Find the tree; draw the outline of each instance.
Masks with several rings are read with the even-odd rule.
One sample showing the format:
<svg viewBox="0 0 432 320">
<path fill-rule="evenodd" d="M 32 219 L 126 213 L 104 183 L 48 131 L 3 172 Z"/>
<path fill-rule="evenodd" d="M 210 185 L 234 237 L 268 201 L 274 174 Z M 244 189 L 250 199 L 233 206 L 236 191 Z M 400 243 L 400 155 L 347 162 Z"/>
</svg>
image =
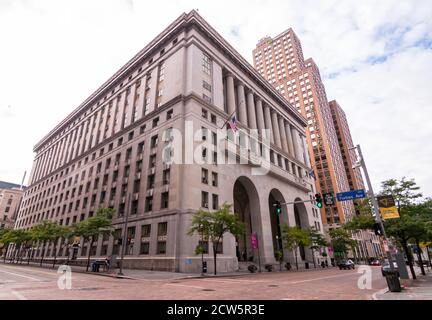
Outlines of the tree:
<svg viewBox="0 0 432 320">
<path fill-rule="evenodd" d="M 50 220 L 45 220 L 40 223 L 32 227 L 30 230 L 31 239 L 35 242 L 42 246 L 42 251 L 41 255 L 40 266 L 42 266 L 44 258 L 45 250 L 45 245 L 51 241 L 56 238 L 56 236 L 58 225 Z"/>
<path fill-rule="evenodd" d="M 29 232 L 22 229 L 18 229 L 16 230 L 12 230 L 13 238 L 13 242 L 15 245 L 15 256 L 16 257 L 12 258 L 12 261 L 16 260 L 17 264 L 18 263 L 21 256 L 21 251 L 23 244 L 26 244 L 31 238 L 31 236 Z"/>
<path fill-rule="evenodd" d="M 5 264 L 8 248 L 10 243 L 10 238 L 9 233 L 11 229 L 7 228 L 1 228 L 0 231 L 0 248 L 2 249 L 4 256 L 3 255 L 4 261 Z"/>
<path fill-rule="evenodd" d="M 374 229 L 375 219 L 372 215 L 372 209 L 368 199 L 361 201 L 356 201 L 355 206 L 356 210 L 358 214 L 352 217 L 352 219 L 344 224 L 343 228 L 349 231 L 372 230 Z"/>
<path fill-rule="evenodd" d="M 91 251 L 94 242 L 98 239 L 99 235 L 107 235 L 112 234 L 112 218 L 115 210 L 108 208 L 99 208 L 95 216 L 94 216 L 82 221 L 75 225 L 74 232 L 75 235 L 82 236 L 85 242 L 89 242 L 88 251 L 86 271 L 88 271 L 90 263 Z"/>
<path fill-rule="evenodd" d="M 9 250 L 10 244 L 14 243 L 15 245 L 15 249 L 16 251 L 18 246 L 18 253 L 19 251 L 22 243 L 28 238 L 28 234 L 23 230 L 4 229 L 6 230 L 2 231 L 2 235 L 1 236 L 0 241 L 6 248 L 4 254 L 4 264 L 6 261 L 6 257 Z M 11 259 L 12 263 L 15 259 L 15 254 Z"/>
<path fill-rule="evenodd" d="M 320 250 L 321 248 L 329 246 L 328 245 L 328 243 L 324 236 L 320 233 L 314 228 L 313 228 L 308 229 L 308 230 L 310 242 L 311 242 L 310 247 L 312 251 L 312 256 L 315 269 L 316 267 L 316 263 L 314 255 L 314 251 L 316 250 Z"/>
<path fill-rule="evenodd" d="M 392 195 L 395 200 L 399 212 L 400 218 L 396 219 L 391 219 L 384 222 L 384 226 L 388 236 L 392 237 L 403 249 L 407 257 L 409 266 L 413 279 L 417 279 L 414 271 L 412 254 L 408 244 L 415 234 L 418 234 L 421 225 L 420 221 L 409 214 L 410 209 L 409 208 L 415 204 L 416 200 L 422 197 L 422 194 L 417 191 L 421 188 L 415 184 L 414 179 L 407 180 L 404 176 L 400 181 L 394 179 L 390 179 L 382 182 L 382 190 L 379 195 Z"/>
<path fill-rule="evenodd" d="M 301 246 L 308 246 L 311 244 L 310 233 L 298 227 L 290 227 L 286 224 L 282 226 L 282 239 L 284 242 L 284 248 L 290 250 L 294 250 L 295 260 L 296 264 L 296 268 L 298 271 L 298 266 L 297 249 Z"/>
<path fill-rule="evenodd" d="M 351 236 L 349 232 L 343 228 L 338 228 L 330 230 L 329 234 L 331 239 L 331 245 L 332 245 L 335 256 L 346 256 L 347 253 L 349 249 L 354 249 L 356 246 L 356 241 L 351 238 Z"/>
<path fill-rule="evenodd" d="M 188 232 L 188 235 L 198 234 L 205 238 L 209 239 L 212 243 L 214 263 L 214 274 L 217 275 L 216 266 L 217 253 L 221 241 L 225 233 L 230 233 L 234 236 L 239 236 L 244 233 L 244 224 L 240 221 L 236 215 L 231 212 L 232 204 L 224 203 L 219 210 L 211 212 L 210 211 L 198 210 L 196 214 L 193 216 L 191 226 Z"/>
<path fill-rule="evenodd" d="M 386 180 L 381 183 L 381 187 L 382 189 L 379 195 L 392 195 L 394 198 L 398 208 L 400 209 L 403 206 L 412 204 L 414 200 L 418 199 L 422 197 L 422 193 L 417 192 L 421 187 L 417 186 L 415 180 L 413 179 L 406 180 L 406 177 L 403 177 L 400 181 L 393 179 Z"/>
<path fill-rule="evenodd" d="M 71 228 L 67 226 L 57 225 L 55 225 L 53 229 L 52 237 L 54 254 L 53 267 L 54 268 L 56 263 L 58 252 L 59 250 L 61 251 L 63 247 L 63 239 L 69 239 L 74 234 L 74 230 Z M 60 247 L 58 251 L 57 247 L 59 240 L 60 242 Z"/>
</svg>

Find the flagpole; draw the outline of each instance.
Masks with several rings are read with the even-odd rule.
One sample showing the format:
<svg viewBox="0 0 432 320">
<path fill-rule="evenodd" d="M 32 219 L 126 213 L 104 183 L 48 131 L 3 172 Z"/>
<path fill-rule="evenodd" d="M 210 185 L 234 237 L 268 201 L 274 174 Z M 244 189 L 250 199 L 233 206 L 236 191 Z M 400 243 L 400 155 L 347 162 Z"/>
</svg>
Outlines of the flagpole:
<svg viewBox="0 0 432 320">
<path fill-rule="evenodd" d="M 223 125 L 222 125 L 220 129 L 222 129 L 228 122 L 236 111 L 235 109 L 228 118 L 228 121 L 227 119 Z"/>
</svg>

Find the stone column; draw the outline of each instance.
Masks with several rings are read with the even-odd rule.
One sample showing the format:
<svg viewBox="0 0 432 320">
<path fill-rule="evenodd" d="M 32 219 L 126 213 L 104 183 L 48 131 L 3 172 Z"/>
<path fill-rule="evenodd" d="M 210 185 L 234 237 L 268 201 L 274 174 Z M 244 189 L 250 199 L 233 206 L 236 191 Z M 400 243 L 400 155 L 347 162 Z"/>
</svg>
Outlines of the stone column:
<svg viewBox="0 0 432 320">
<path fill-rule="evenodd" d="M 287 122 L 285 122 L 285 130 L 287 139 L 288 149 L 289 154 L 293 157 L 295 157 L 293 142 L 293 141 L 291 133 L 291 125 Z"/>
<path fill-rule="evenodd" d="M 257 127 L 260 131 L 264 129 L 265 128 L 264 115 L 263 110 L 262 101 L 259 97 L 256 102 L 256 117 Z"/>
<path fill-rule="evenodd" d="M 306 141 L 306 137 L 302 135 L 302 139 L 303 147 L 304 151 L 305 161 L 306 166 L 311 167 L 311 164 L 309 156 L 307 143 Z"/>
<path fill-rule="evenodd" d="M 226 79 L 227 79 L 227 111 L 229 115 L 233 114 L 235 111 L 235 98 L 234 81 L 234 77 L 230 74 L 229 73 Z"/>
<path fill-rule="evenodd" d="M 256 113 L 255 111 L 256 107 L 255 106 L 254 95 L 252 91 L 250 90 L 248 90 L 247 95 L 247 109 L 249 124 L 249 128 L 253 129 L 257 129 Z"/>
<path fill-rule="evenodd" d="M 297 130 L 297 129 L 292 126 L 291 127 L 291 133 L 293 141 L 294 151 L 295 157 L 298 161 L 303 162 L 302 160 L 300 143 L 299 142 L 299 134 Z"/>
<path fill-rule="evenodd" d="M 237 102 L 238 100 L 238 112 L 239 122 L 240 122 L 246 126 L 248 126 L 247 116 L 246 107 L 246 102 L 244 88 L 243 84 L 239 83 L 237 86 L 237 91 L 238 97 Z"/>
<path fill-rule="evenodd" d="M 279 127 L 281 136 L 281 140 L 282 148 L 284 151 L 288 153 L 287 137 L 286 134 L 285 129 L 284 131 L 285 126 L 284 124 L 285 120 L 281 117 L 279 117 Z"/>
<path fill-rule="evenodd" d="M 278 119 L 278 115 L 276 111 L 273 111 L 272 114 L 272 120 L 273 134 L 275 142 L 276 145 L 280 148 L 282 147 L 281 142 L 281 137 L 279 129 Z"/>
<path fill-rule="evenodd" d="M 268 105 L 264 105 L 264 111 L 265 125 L 266 129 L 270 130 L 270 142 L 273 143 L 274 143 L 274 133 L 271 121 L 271 113 L 270 108 Z"/>
</svg>

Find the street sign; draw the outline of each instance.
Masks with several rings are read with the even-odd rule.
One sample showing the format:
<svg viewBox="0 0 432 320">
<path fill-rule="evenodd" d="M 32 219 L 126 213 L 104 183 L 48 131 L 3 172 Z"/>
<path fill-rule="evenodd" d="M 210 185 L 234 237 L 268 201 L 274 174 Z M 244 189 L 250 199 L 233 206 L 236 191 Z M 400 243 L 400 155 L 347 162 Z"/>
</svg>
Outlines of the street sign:
<svg viewBox="0 0 432 320">
<path fill-rule="evenodd" d="M 394 200 L 393 196 L 389 195 L 390 196 L 379 196 L 377 197 L 379 209 L 381 215 L 384 220 L 399 218 L 399 213 Z"/>
<path fill-rule="evenodd" d="M 335 201 L 334 194 L 332 193 L 325 193 L 323 194 L 324 200 L 324 202 L 326 206 L 330 206 L 335 205 Z"/>
<path fill-rule="evenodd" d="M 365 198 L 366 196 L 365 191 L 364 189 L 361 189 L 352 191 L 338 193 L 336 194 L 337 198 L 337 201 L 349 201 L 349 200 Z"/>
</svg>

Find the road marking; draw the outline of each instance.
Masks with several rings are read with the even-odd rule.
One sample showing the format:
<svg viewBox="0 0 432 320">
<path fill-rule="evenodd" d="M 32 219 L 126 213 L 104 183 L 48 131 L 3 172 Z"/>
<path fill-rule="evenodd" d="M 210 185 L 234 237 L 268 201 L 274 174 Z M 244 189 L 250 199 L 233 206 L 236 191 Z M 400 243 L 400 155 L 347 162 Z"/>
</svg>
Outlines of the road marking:
<svg viewBox="0 0 432 320">
<path fill-rule="evenodd" d="M 16 266 L 12 267 L 7 266 L 3 266 L 1 267 L 6 268 L 12 270 L 16 270 L 16 269 L 25 271 L 30 272 L 39 273 L 48 275 L 52 276 L 57 277 L 57 275 L 52 273 L 53 272 L 46 272 L 38 270 L 30 269 L 23 267 Z"/>
<path fill-rule="evenodd" d="M 384 294 L 390 290 L 388 288 L 384 288 L 378 291 L 373 294 L 372 295 L 372 300 L 378 300 L 377 295 L 378 294 Z"/>
<path fill-rule="evenodd" d="M 178 284 L 171 283 L 168 283 L 164 285 L 178 286 L 187 287 L 199 289 L 207 289 L 207 288 L 199 286 L 188 285 Z"/>
<path fill-rule="evenodd" d="M 2 270 L 0 270 L 0 272 L 1 272 L 17 276 L 21 277 L 26 278 L 37 281 L 39 281 L 41 280 L 33 277 L 32 277 L 19 274 L 15 273 Z"/>
<path fill-rule="evenodd" d="M 27 298 L 23 296 L 23 295 L 18 292 L 14 291 L 12 291 L 12 294 L 16 296 L 19 300 L 27 300 Z"/>
<path fill-rule="evenodd" d="M 192 280 L 201 281 L 219 282 L 226 283 L 260 283 L 267 282 L 269 281 L 257 280 L 251 280 L 243 279 L 245 280 L 231 279 L 218 279 L 204 278 L 200 278 L 198 279 L 194 279 Z"/>
<path fill-rule="evenodd" d="M 352 273 L 348 274 L 338 275 L 322 277 L 310 279 L 296 281 L 288 282 L 283 282 L 283 284 L 297 284 L 299 283 L 310 282 L 325 279 L 341 277 L 348 276 L 356 276 L 359 274 L 355 273 Z"/>
</svg>

